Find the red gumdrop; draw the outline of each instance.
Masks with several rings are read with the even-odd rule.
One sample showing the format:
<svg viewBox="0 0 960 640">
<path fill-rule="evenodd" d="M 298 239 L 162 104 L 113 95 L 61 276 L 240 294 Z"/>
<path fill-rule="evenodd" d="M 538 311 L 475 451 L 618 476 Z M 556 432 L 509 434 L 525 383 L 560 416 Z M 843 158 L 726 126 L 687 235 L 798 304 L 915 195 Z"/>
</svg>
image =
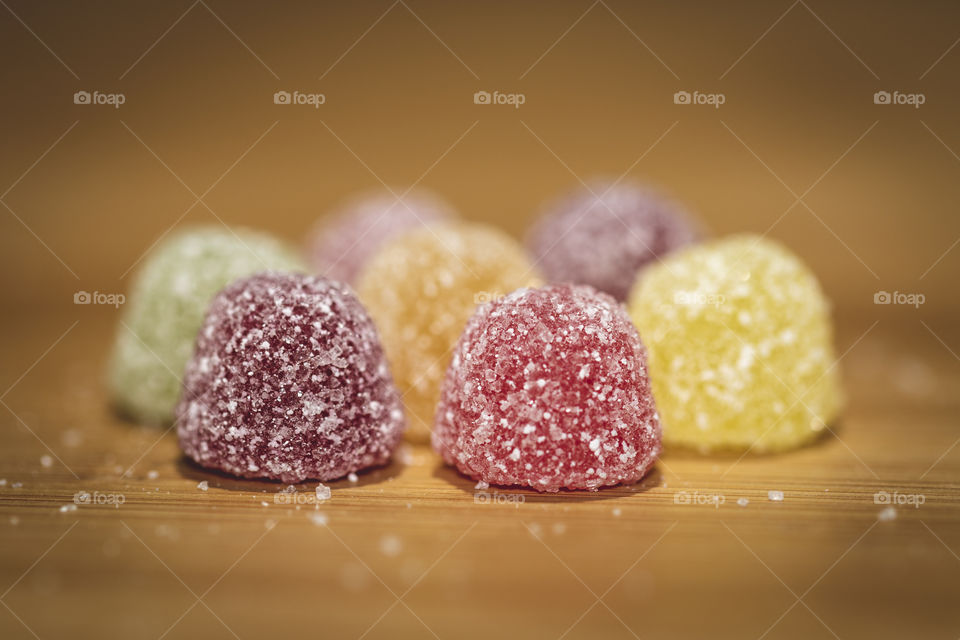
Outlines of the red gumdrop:
<svg viewBox="0 0 960 640">
<path fill-rule="evenodd" d="M 590 489 L 637 481 L 649 471 L 661 449 L 661 428 L 647 372 L 646 353 L 637 332 L 623 308 L 611 297 L 583 285 L 557 285 L 534 289 L 522 289 L 482 307 L 471 318 L 457 346 L 442 388 L 431 441 L 446 462 L 474 479 L 501 485 L 518 485 L 551 492 L 565 489 Z"/>
<path fill-rule="evenodd" d="M 386 461 L 400 441 L 405 424 L 400 399 L 389 372 L 376 329 L 360 302 L 346 285 L 318 277 L 284 273 L 266 272 L 233 282 L 213 298 L 185 373 L 183 394 L 177 410 L 179 442 L 184 453 L 200 465 L 236 475 L 298 482 L 310 479 L 331 480 Z"/>
</svg>

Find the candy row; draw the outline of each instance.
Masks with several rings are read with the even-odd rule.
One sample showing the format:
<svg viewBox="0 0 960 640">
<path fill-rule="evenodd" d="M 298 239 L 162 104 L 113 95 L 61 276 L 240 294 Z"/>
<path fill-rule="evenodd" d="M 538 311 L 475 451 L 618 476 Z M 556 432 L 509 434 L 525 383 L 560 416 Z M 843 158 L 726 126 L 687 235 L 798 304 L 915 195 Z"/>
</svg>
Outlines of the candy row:
<svg viewBox="0 0 960 640">
<path fill-rule="evenodd" d="M 828 306 L 813 273 L 782 246 L 757 236 L 739 236 L 698 244 L 699 229 L 679 207 L 641 186 L 594 183 L 554 204 L 530 231 L 526 250 L 496 228 L 459 221 L 450 207 L 428 193 L 396 198 L 365 197 L 353 202 L 314 230 L 305 266 L 294 252 L 264 234 L 223 229 L 191 229 L 165 240 L 148 256 L 133 285 L 111 365 L 111 389 L 119 409 L 140 421 L 162 423 L 176 418 L 182 450 L 200 464 L 242 476 L 296 481 L 333 479 L 387 460 L 402 436 L 432 443 L 445 460 L 477 480 L 540 490 L 589 489 L 639 480 L 653 464 L 663 440 L 667 445 L 700 450 L 779 451 L 808 442 L 835 419 L 841 407 Z M 327 277 L 293 275 L 311 270 Z"/>
</svg>

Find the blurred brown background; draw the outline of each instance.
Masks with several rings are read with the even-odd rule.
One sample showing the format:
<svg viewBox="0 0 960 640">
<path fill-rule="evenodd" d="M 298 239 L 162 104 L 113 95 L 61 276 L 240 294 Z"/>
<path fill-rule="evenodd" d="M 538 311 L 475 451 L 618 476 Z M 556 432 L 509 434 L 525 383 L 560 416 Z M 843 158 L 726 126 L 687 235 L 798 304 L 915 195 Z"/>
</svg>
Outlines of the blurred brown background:
<svg viewBox="0 0 960 640">
<path fill-rule="evenodd" d="M 222 221 L 267 229 L 298 243 L 310 225 L 340 199 L 383 182 L 400 191 L 416 182 L 446 195 L 468 218 L 495 223 L 520 236 L 544 200 L 595 175 L 629 176 L 659 184 L 696 211 L 716 234 L 748 230 L 785 240 L 812 265 L 841 309 L 869 306 L 876 289 L 925 292 L 927 314 L 951 307 L 960 252 L 947 252 L 960 235 L 955 203 L 960 189 L 958 94 L 960 11 L 953 3 L 585 2 L 390 3 L 173 3 L 167 2 L 15 3 L 0 11 L 3 50 L 2 191 L 0 281 L 8 307 L 39 305 L 69 308 L 75 290 L 124 291 L 127 271 L 159 236 L 176 224 Z M 477 90 L 525 94 L 522 107 L 473 104 Z M 325 94 L 321 107 L 273 104 L 278 90 Z M 722 107 L 673 104 L 675 91 L 725 94 Z M 924 94 L 924 105 L 876 105 L 872 96 L 879 90 Z M 124 94 L 123 106 L 73 104 L 77 90 Z"/>
<path fill-rule="evenodd" d="M 0 2 L 2 98 L 0 173 L 0 289 L 4 313 L 0 349 L 0 637 L 237 638 L 299 633 L 334 637 L 759 638 L 957 637 L 960 633 L 960 442 L 957 431 L 960 337 L 955 282 L 960 262 L 960 119 L 960 6 L 954 3 L 782 1 L 772 2 L 429 2 L 418 0 L 343 2 Z M 591 177 L 624 175 L 660 185 L 696 212 L 714 233 L 768 232 L 809 261 L 836 305 L 837 347 L 850 404 L 839 426 L 815 445 L 779 457 L 663 457 L 654 473 L 637 486 L 547 496 L 507 489 L 479 501 L 473 482 L 443 466 L 426 447 L 403 450 L 392 466 L 333 483 L 331 501 L 301 510 L 274 501 L 278 485 L 208 474 L 183 461 L 174 435 L 120 421 L 111 411 L 100 380 L 118 314 L 113 307 L 73 305 L 75 291 L 125 292 L 132 268 L 159 237 L 178 225 L 221 222 L 265 229 L 300 244 L 312 223 L 344 197 L 385 183 L 400 192 L 416 182 L 447 197 L 467 218 L 492 222 L 520 237 L 543 201 Z M 872 304 L 880 290 L 924 294 L 922 307 Z M 522 107 L 473 104 L 476 91 L 525 94 Z M 276 91 L 325 94 L 321 108 L 273 103 Z M 74 104 L 76 91 L 124 94 L 121 107 Z M 724 94 L 722 107 L 674 104 L 677 91 Z M 923 94 L 923 105 L 874 104 L 877 91 Z M 73 502 L 77 491 L 124 496 L 123 507 Z M 882 495 L 923 498 L 923 507 L 881 502 Z"/>
</svg>

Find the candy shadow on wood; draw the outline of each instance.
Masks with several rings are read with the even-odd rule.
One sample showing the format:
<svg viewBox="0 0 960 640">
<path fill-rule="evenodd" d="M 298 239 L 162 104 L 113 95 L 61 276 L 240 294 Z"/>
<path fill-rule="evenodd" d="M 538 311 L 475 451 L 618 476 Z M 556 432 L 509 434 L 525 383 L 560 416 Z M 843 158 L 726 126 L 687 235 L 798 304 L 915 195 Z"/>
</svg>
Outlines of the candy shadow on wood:
<svg viewBox="0 0 960 640">
<path fill-rule="evenodd" d="M 750 450 L 745 453 L 742 449 L 718 449 L 703 453 L 693 448 L 678 446 L 665 446 L 660 458 L 685 460 L 716 461 L 730 461 L 742 458 L 764 458 L 785 457 L 793 453 L 810 450 L 822 449 L 832 444 L 840 444 L 836 432 L 842 428 L 842 418 L 815 436 L 812 441 L 791 449 L 780 451 L 762 451 Z"/>
<path fill-rule="evenodd" d="M 497 494 L 523 496 L 523 501 L 532 503 L 587 502 L 619 498 L 647 491 L 662 486 L 662 477 L 659 467 L 656 466 L 639 481 L 631 485 L 620 485 L 602 488 L 596 491 L 582 490 L 561 490 L 555 493 L 543 493 L 517 486 L 490 485 L 489 489 L 481 490 L 476 488 L 476 482 L 442 461 L 438 461 L 432 473 L 433 477 L 446 482 L 455 488 L 475 497 L 479 494 Z"/>
<path fill-rule="evenodd" d="M 126 407 L 114 397 L 108 395 L 109 399 L 107 404 L 107 408 L 111 415 L 126 425 L 132 427 L 143 427 L 156 429 L 160 434 L 171 428 L 175 422 L 174 420 L 167 420 L 160 422 L 154 422 L 142 419 L 136 416 L 133 411 Z M 106 393 L 110 394 L 109 389 Z"/>
<path fill-rule="evenodd" d="M 210 487 L 241 492 L 260 492 L 275 493 L 290 484 L 283 481 L 263 479 L 245 479 L 221 471 L 204 468 L 185 455 L 181 455 L 175 464 L 181 477 L 198 482 L 207 481 Z M 395 456 L 389 463 L 357 472 L 358 482 L 351 482 L 345 477 L 332 481 L 322 482 L 332 489 L 351 487 L 361 487 L 383 483 L 401 475 L 406 466 Z M 305 488 L 318 484 L 319 480 L 306 480 L 294 486 Z"/>
</svg>

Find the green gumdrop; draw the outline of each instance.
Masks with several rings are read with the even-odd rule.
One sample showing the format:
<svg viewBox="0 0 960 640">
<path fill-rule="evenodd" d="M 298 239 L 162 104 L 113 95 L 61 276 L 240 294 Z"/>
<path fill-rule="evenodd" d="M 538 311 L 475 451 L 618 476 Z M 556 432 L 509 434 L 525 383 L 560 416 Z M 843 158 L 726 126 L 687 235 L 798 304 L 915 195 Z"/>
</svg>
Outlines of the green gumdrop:
<svg viewBox="0 0 960 640">
<path fill-rule="evenodd" d="M 160 243 L 148 254 L 131 287 L 122 321 L 118 329 L 109 370 L 109 385 L 114 402 L 123 413 L 139 421 L 155 424 L 170 423 L 180 394 L 183 371 L 191 355 L 196 334 L 201 326 L 208 304 L 215 294 L 233 280 L 265 270 L 306 271 L 306 267 L 295 250 L 267 234 L 244 229 L 233 230 L 217 227 L 198 227 L 176 233 Z"/>
</svg>

